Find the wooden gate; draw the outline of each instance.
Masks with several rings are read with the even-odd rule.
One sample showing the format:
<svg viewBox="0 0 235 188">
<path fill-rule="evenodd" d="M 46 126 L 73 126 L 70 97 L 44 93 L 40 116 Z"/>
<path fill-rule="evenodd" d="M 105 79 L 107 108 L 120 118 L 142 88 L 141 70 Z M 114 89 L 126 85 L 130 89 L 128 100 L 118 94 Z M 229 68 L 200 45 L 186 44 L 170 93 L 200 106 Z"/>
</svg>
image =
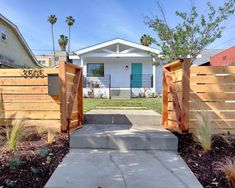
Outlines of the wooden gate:
<svg viewBox="0 0 235 188">
<path fill-rule="evenodd" d="M 50 127 L 58 131 L 68 131 L 68 123 L 70 120 L 70 129 L 74 129 L 82 126 L 83 118 L 82 82 L 82 69 L 75 65 L 65 62 L 61 62 L 58 68 L 30 69 L 0 69 L 0 120 L 1 124 L 6 124 L 6 122 L 12 119 L 27 119 L 27 125 L 34 126 L 42 126 L 48 128 Z"/>
<path fill-rule="evenodd" d="M 187 59 L 181 62 L 177 61 L 163 66 L 163 103 L 162 124 L 165 128 L 182 132 L 194 131 L 197 127 L 197 114 L 200 113 L 207 112 L 211 120 L 214 132 L 220 133 L 235 132 L 235 66 L 190 66 L 190 60 Z"/>
</svg>

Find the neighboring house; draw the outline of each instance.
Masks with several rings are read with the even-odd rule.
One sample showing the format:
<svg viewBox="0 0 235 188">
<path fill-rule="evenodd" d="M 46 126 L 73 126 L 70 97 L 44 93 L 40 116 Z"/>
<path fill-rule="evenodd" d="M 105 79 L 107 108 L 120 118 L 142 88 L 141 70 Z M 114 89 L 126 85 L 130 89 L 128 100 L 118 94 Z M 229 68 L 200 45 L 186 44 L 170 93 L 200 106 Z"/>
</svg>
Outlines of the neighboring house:
<svg viewBox="0 0 235 188">
<path fill-rule="evenodd" d="M 36 58 L 41 65 L 45 67 L 53 67 L 58 66 L 59 62 L 66 61 L 68 61 L 68 53 L 65 51 L 56 51 L 55 54 L 55 59 L 54 56 L 53 51 L 51 55 L 36 55 Z"/>
<path fill-rule="evenodd" d="M 77 51 L 69 57 L 73 60 L 73 63 L 83 67 L 84 81 L 84 96 L 121 98 L 132 97 L 136 97 L 146 95 L 151 96 L 155 93 L 161 93 L 162 78 L 161 67 L 156 67 L 153 63 L 153 57 L 147 52 L 151 52 L 157 58 L 159 54 L 159 50 L 121 39 L 116 39 L 85 48 Z"/>
<path fill-rule="evenodd" d="M 43 66 L 47 67 L 51 67 L 52 57 L 49 55 L 37 55 L 35 56 L 38 61 L 38 63 L 42 65 Z"/>
<path fill-rule="evenodd" d="M 2 15 L 0 13 L 0 68 L 23 68 L 36 67 L 40 67 L 34 55 L 20 32 L 17 26 L 10 21 Z"/>
<path fill-rule="evenodd" d="M 218 53 L 217 54 L 212 56 L 210 60 L 210 64 L 213 66 L 219 66 L 234 65 L 235 63 L 235 46 L 232 47 L 228 49 L 226 49 Z"/>
<path fill-rule="evenodd" d="M 216 54 L 221 52 L 222 51 L 224 50 L 222 49 L 204 49 L 197 57 L 193 62 L 193 65 L 200 66 L 206 66 L 210 65 L 210 58 Z"/>
</svg>

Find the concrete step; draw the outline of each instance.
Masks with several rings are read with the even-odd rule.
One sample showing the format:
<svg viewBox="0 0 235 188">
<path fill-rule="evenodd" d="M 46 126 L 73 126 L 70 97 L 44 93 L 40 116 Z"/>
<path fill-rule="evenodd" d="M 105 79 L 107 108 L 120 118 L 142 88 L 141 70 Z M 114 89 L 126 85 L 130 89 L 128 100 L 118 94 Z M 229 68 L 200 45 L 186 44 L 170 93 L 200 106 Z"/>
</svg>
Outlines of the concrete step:
<svg viewBox="0 0 235 188">
<path fill-rule="evenodd" d="M 93 110 L 90 112 L 86 113 L 84 117 L 85 119 L 85 123 L 88 124 L 118 124 L 133 125 L 137 125 L 160 126 L 161 124 L 161 115 L 151 110 Z"/>
<path fill-rule="evenodd" d="M 177 151 L 178 143 L 177 137 L 176 137 L 170 132 L 166 130 L 159 127 L 151 127 L 147 130 L 144 126 L 130 125 L 105 125 L 91 124 L 87 124 L 82 128 L 77 130 L 71 134 L 70 141 L 70 148 L 102 149 L 125 150 L 158 150 Z"/>
</svg>

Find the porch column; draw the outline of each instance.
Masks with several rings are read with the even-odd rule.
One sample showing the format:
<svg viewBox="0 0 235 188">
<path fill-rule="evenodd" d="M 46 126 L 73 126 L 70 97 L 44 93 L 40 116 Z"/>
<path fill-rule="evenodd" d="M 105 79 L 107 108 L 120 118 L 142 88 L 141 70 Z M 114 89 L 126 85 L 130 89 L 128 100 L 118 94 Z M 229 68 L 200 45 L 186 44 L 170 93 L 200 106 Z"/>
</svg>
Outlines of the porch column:
<svg viewBox="0 0 235 188">
<path fill-rule="evenodd" d="M 155 93 L 156 91 L 156 78 L 155 80 L 156 76 L 155 74 L 156 72 L 156 65 L 153 65 L 153 88 Z"/>
</svg>

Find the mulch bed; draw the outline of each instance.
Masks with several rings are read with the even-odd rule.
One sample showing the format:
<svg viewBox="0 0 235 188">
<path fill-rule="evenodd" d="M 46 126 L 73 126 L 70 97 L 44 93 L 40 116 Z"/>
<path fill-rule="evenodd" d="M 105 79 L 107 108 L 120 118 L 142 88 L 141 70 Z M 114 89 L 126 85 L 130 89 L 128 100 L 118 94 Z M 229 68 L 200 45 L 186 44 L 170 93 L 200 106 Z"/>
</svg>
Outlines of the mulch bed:
<svg viewBox="0 0 235 188">
<path fill-rule="evenodd" d="M 0 147 L 0 183 L 0 188 L 2 187 L 33 188 L 39 188 L 44 187 L 46 183 L 58 165 L 62 160 L 64 156 L 68 153 L 68 143 L 67 134 L 56 134 L 56 141 L 51 144 L 47 143 L 47 134 L 38 134 L 34 131 L 20 142 L 18 146 L 16 151 L 7 151 L 4 147 Z M 15 158 L 20 160 L 20 164 L 18 166 L 13 162 Z"/>
<path fill-rule="evenodd" d="M 216 166 L 216 162 L 220 162 L 226 157 L 235 157 L 235 135 L 217 135 L 213 137 L 213 142 L 211 150 L 205 153 L 199 144 L 193 140 L 192 134 L 188 134 L 182 135 L 177 133 L 173 133 L 178 137 L 179 143 L 179 153 L 203 186 L 205 188 L 232 188 L 227 181 L 224 174 L 218 170 L 217 170 Z"/>
</svg>

